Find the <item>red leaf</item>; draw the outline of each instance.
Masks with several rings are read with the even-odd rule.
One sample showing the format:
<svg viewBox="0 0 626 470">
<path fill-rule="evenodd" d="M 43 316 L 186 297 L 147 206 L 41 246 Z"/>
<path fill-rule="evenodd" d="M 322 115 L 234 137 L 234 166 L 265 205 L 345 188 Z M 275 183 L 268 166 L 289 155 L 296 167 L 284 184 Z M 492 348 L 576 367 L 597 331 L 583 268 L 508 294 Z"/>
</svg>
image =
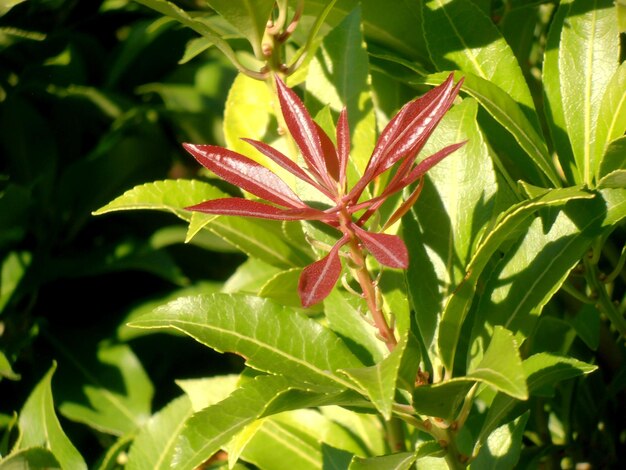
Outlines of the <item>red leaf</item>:
<svg viewBox="0 0 626 470">
<path fill-rule="evenodd" d="M 339 182 L 339 164 L 336 150 L 334 144 L 323 129 L 316 123 L 315 124 L 321 144 L 327 173 L 336 181 Z"/>
<path fill-rule="evenodd" d="M 403 269 L 408 267 L 408 252 L 406 246 L 400 237 L 394 235 L 379 233 L 374 233 L 366 231 L 353 224 L 356 234 L 370 253 L 382 264 L 394 268 L 401 268 Z"/>
<path fill-rule="evenodd" d="M 286 170 L 295 176 L 311 185 L 332 199 L 333 195 L 324 187 L 314 180 L 299 166 L 293 161 L 278 150 L 263 142 L 251 139 L 243 138 L 243 140 L 252 146 Z"/>
<path fill-rule="evenodd" d="M 320 183 L 329 188 L 334 187 L 326 173 L 326 167 L 323 155 L 322 147 L 315 123 L 299 98 L 294 91 L 288 88 L 279 77 L 276 77 L 277 92 L 285 121 L 290 132 L 301 151 L 303 157 L 309 166 L 313 174 L 320 178 Z"/>
<path fill-rule="evenodd" d="M 306 267 L 302 272 L 299 280 L 298 291 L 303 306 L 308 307 L 317 303 L 325 299 L 331 292 L 340 276 L 342 268 L 339 256 L 339 248 L 347 242 L 347 238 L 342 238 L 333 247 L 327 256 Z"/>
<path fill-rule="evenodd" d="M 412 184 L 424 175 L 429 170 L 446 157 L 467 143 L 467 141 L 462 142 L 450 145 L 438 151 L 434 154 L 424 159 L 418 164 L 403 178 L 397 183 L 391 182 L 384 193 L 388 196 Z"/>
<path fill-rule="evenodd" d="M 336 135 L 339 166 L 339 182 L 341 187 L 345 188 L 347 176 L 347 166 L 349 158 L 350 148 L 350 132 L 346 108 L 343 108 L 340 114 L 337 124 Z"/>
<path fill-rule="evenodd" d="M 462 79 L 454 86 L 452 73 L 445 82 L 429 91 L 421 97 L 405 105 L 397 115 L 390 121 L 381 134 L 363 176 L 351 191 L 351 198 L 356 200 L 372 179 L 381 174 L 403 158 L 415 158 L 417 154 L 445 113 L 449 109 L 461 86 Z"/>
<path fill-rule="evenodd" d="M 210 200 L 185 208 L 189 210 L 219 215 L 240 216 L 277 220 L 293 221 L 294 220 L 326 220 L 330 216 L 322 211 L 311 208 L 283 209 L 268 205 L 261 202 L 240 198 L 233 197 Z"/>
<path fill-rule="evenodd" d="M 283 180 L 268 169 L 246 157 L 237 153 L 217 146 L 205 145 L 183 144 L 184 148 L 195 157 L 198 162 L 225 180 L 259 197 L 286 207 L 305 207 L 305 205 Z"/>
</svg>

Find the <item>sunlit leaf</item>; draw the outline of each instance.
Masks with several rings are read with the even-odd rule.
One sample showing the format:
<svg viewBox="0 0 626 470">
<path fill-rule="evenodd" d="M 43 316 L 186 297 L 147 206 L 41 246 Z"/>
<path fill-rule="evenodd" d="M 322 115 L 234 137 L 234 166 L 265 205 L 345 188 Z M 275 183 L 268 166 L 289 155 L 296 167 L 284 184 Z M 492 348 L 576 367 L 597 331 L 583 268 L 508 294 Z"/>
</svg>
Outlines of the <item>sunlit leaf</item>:
<svg viewBox="0 0 626 470">
<path fill-rule="evenodd" d="M 184 332 L 198 341 L 219 351 L 235 352 L 245 357 L 248 365 L 259 370 L 284 375 L 322 389 L 336 390 L 350 387 L 349 383 L 334 372 L 341 368 L 361 366 L 360 361 L 354 356 L 334 333 L 313 320 L 264 299 L 223 294 L 181 298 L 133 322 L 133 326 L 144 328 L 172 328 Z"/>
<path fill-rule="evenodd" d="M 55 412 L 51 387 L 52 377 L 56 368 L 54 364 L 33 390 L 25 403 L 19 416 L 19 424 L 21 435 L 16 451 L 36 447 L 43 447 L 49 449 L 61 468 L 88 469 L 82 457 L 66 435 L 61 427 Z"/>
<path fill-rule="evenodd" d="M 615 13 L 614 2 L 610 0 L 576 0 L 560 8 L 567 8 L 567 14 L 561 34 L 559 51 L 560 89 L 566 126 L 575 158 L 578 177 L 577 181 L 590 185 L 600 161 L 600 155 L 596 155 L 596 148 L 594 132 L 598 125 L 598 116 L 604 92 L 618 66 L 619 54 L 619 36 Z M 599 146 L 603 149 L 605 142 L 600 142 Z"/>
</svg>

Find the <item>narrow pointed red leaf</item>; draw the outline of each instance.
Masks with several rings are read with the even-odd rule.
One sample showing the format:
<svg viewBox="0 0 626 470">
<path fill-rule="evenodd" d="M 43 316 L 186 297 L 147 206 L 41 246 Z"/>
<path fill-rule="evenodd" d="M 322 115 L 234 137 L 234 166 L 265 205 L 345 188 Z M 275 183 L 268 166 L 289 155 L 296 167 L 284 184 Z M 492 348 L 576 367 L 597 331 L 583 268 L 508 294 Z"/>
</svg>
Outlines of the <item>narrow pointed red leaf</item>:
<svg viewBox="0 0 626 470">
<path fill-rule="evenodd" d="M 318 132 L 322 149 L 327 173 L 336 181 L 339 182 L 339 164 L 336 150 L 334 144 L 324 130 L 316 123 L 314 123 Z"/>
<path fill-rule="evenodd" d="M 303 181 L 311 185 L 332 199 L 333 196 L 328 190 L 313 179 L 299 166 L 295 162 L 278 150 L 271 146 L 263 142 L 251 139 L 243 138 L 243 140 L 252 146 L 286 170 Z"/>
<path fill-rule="evenodd" d="M 367 249 L 380 264 L 394 268 L 401 268 L 403 269 L 408 267 L 408 251 L 402 239 L 395 235 L 368 232 L 355 225 L 353 227 L 358 237 Z"/>
<path fill-rule="evenodd" d="M 306 267 L 302 272 L 299 280 L 298 291 L 303 306 L 308 307 L 317 303 L 325 299 L 330 293 L 336 284 L 340 276 L 342 268 L 339 255 L 339 248 L 348 241 L 343 237 L 332 248 L 328 255 Z"/>
<path fill-rule="evenodd" d="M 357 200 L 366 186 L 376 177 L 388 169 L 404 157 L 416 157 L 418 152 L 452 103 L 458 92 L 462 80 L 454 88 L 453 77 L 451 73 L 446 81 L 440 85 L 430 90 L 419 98 L 406 104 L 390 121 L 381 134 L 363 175 L 351 191 L 350 196 L 351 200 Z"/>
<path fill-rule="evenodd" d="M 279 208 L 260 202 L 241 198 L 233 197 L 210 200 L 185 208 L 188 210 L 218 215 L 239 216 L 277 220 L 293 221 L 296 220 L 325 220 L 329 218 L 328 214 L 313 208 L 283 209 Z"/>
<path fill-rule="evenodd" d="M 433 167 L 456 150 L 465 145 L 468 141 L 463 141 L 448 146 L 427 157 L 414 167 L 404 178 L 400 179 L 397 183 L 392 181 L 386 189 L 384 193 L 388 196 L 412 184 L 424 175 Z"/>
<path fill-rule="evenodd" d="M 235 152 L 217 146 L 207 145 L 196 145 L 187 143 L 182 146 L 195 157 L 198 162 L 225 180 L 263 199 L 287 207 L 305 207 L 305 205 L 283 180 L 268 169 L 246 157 Z"/>
<path fill-rule="evenodd" d="M 453 87 L 452 74 L 447 81 L 439 87 L 443 88 L 443 93 L 435 99 L 431 99 L 411 120 L 406 126 L 406 130 L 400 133 L 386 151 L 384 162 L 378 170 L 377 168 L 377 174 L 392 166 L 395 162 L 405 157 L 413 158 L 417 155 L 452 104 L 459 91 L 462 81 L 460 81 Z"/>
<path fill-rule="evenodd" d="M 321 178 L 320 183 L 330 188 L 333 186 L 326 173 L 326 167 L 323 155 L 322 146 L 315 123 L 302 102 L 295 92 L 287 87 L 280 78 L 276 77 L 277 92 L 283 115 L 290 133 L 299 147 L 303 157 L 313 173 Z"/>
<path fill-rule="evenodd" d="M 345 186 L 347 178 L 347 168 L 350 150 L 350 132 L 346 108 L 343 108 L 338 119 L 336 133 L 337 149 L 339 164 L 339 182 L 341 187 L 345 189 Z"/>
</svg>

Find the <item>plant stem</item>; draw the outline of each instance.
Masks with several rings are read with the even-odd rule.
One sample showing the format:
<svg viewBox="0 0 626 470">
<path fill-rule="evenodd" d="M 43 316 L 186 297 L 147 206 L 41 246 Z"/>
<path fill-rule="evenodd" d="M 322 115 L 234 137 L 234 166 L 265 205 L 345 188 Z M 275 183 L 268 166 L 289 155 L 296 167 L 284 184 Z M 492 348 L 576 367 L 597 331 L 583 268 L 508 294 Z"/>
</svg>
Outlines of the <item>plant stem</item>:
<svg viewBox="0 0 626 470">
<path fill-rule="evenodd" d="M 585 258 L 584 261 L 586 269 L 586 277 L 587 281 L 597 295 L 597 301 L 596 305 L 598 309 L 602 311 L 609 319 L 614 328 L 619 332 L 622 337 L 626 338 L 626 320 L 622 314 L 612 301 L 607 293 L 605 284 L 600 281 L 597 265 L 592 263 L 592 260 Z"/>
</svg>

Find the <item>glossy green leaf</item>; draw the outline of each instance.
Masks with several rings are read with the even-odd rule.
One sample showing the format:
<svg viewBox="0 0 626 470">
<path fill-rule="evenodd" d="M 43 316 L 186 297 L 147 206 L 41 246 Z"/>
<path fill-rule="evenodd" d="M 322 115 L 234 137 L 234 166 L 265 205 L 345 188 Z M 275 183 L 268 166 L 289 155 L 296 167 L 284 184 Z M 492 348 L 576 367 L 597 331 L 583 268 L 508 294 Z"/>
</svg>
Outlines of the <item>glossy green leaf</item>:
<svg viewBox="0 0 626 470">
<path fill-rule="evenodd" d="M 484 236 L 473 253 L 472 257 L 465 270 L 467 274 L 446 305 L 439 326 L 439 333 L 438 344 L 440 356 L 445 367 L 451 369 L 453 364 L 457 345 L 462 325 L 474 297 L 479 276 L 493 255 L 503 242 L 511 238 L 515 238 L 526 229 L 529 220 L 537 210 L 543 207 L 559 207 L 574 199 L 588 199 L 595 196 L 574 187 L 552 190 L 537 198 L 516 204 L 499 216 L 496 222 Z"/>
<path fill-rule="evenodd" d="M 30 447 L 13 453 L 6 457 L 0 460 L 0 470 L 61 470 L 61 466 L 51 451 L 46 448 L 40 447 Z"/>
<path fill-rule="evenodd" d="M 407 276 L 408 291 L 413 308 L 417 312 L 416 319 L 422 340 L 434 359 L 434 344 L 439 315 L 448 300 L 465 276 L 465 266 L 469 263 L 472 249 L 491 217 L 496 187 L 496 177 L 486 145 L 475 121 L 477 106 L 476 101 L 467 99 L 449 111 L 427 143 L 422 154 L 427 155 L 450 143 L 468 140 L 467 144 L 448 157 L 428 172 L 428 179 L 418 201 L 403 221 L 404 238 L 409 250 L 410 260 Z"/>
<path fill-rule="evenodd" d="M 345 375 L 358 384 L 360 388 L 366 391 L 367 395 L 382 415 L 384 419 L 389 420 L 391 417 L 391 412 L 396 390 L 396 385 L 404 351 L 408 340 L 408 336 L 404 336 L 397 345 L 392 352 L 387 355 L 382 361 L 373 366 L 362 368 L 341 370 Z"/>
<path fill-rule="evenodd" d="M 542 80 L 545 98 L 544 112 L 547 118 L 547 123 L 560 164 L 569 182 L 574 183 L 573 175 L 575 171 L 575 162 L 569 137 L 567 133 L 560 88 L 559 47 L 561 33 L 569 5 L 574 0 L 563 0 L 553 16 L 548 34 L 543 60 Z"/>
<path fill-rule="evenodd" d="M 521 358 L 518 351 L 519 347 L 512 333 L 504 328 L 496 326 L 487 349 L 480 363 L 467 374 L 467 378 L 473 378 L 488 384 L 497 390 L 519 399 L 524 400 L 528 398 L 528 393 L 525 375 L 523 371 Z"/>
<path fill-rule="evenodd" d="M 370 92 L 369 66 L 367 52 L 363 39 L 361 20 L 361 10 L 357 8 L 353 11 L 330 33 L 325 37 L 323 43 L 314 59 L 310 62 L 307 78 L 307 93 L 306 102 L 309 109 L 314 115 L 321 106 L 328 106 L 337 113 L 346 106 L 351 134 L 351 147 L 350 158 L 361 174 L 370 158 L 376 139 L 376 120 Z"/>
<path fill-rule="evenodd" d="M 309 255 L 303 250 L 292 244 L 284 237 L 280 223 L 269 220 L 223 216 L 212 220 L 207 227 L 210 231 L 250 257 L 256 258 L 271 265 L 287 269 L 306 265 L 312 261 Z"/>
<path fill-rule="evenodd" d="M 152 416 L 135 438 L 128 454 L 128 460 L 124 468 L 131 470 L 161 470 L 169 469 L 174 449 L 175 440 L 182 430 L 184 423 L 193 412 L 190 399 L 186 394 L 170 402 L 170 403 L 157 413 Z"/>
<path fill-rule="evenodd" d="M 423 8 L 423 28 L 431 58 L 439 70 L 458 70 L 470 72 L 493 83 L 509 95 L 523 107 L 529 119 L 536 120 L 533 102 L 521 70 L 512 51 L 490 18 L 469 0 L 422 0 Z"/>
<path fill-rule="evenodd" d="M 235 352 L 245 357 L 248 365 L 259 370 L 287 376 L 323 389 L 335 390 L 350 387 L 349 383 L 335 372 L 339 369 L 361 366 L 360 362 L 334 333 L 313 320 L 264 299 L 224 294 L 211 295 L 181 298 L 133 322 L 133 326 L 144 328 L 171 328 L 184 332 L 198 341 L 218 351 Z"/>
<path fill-rule="evenodd" d="M 80 354 L 77 348 L 70 348 L 68 344 L 54 340 L 55 344 L 68 358 L 69 362 L 59 374 L 63 379 L 63 401 L 59 408 L 61 413 L 69 419 L 86 424 L 98 431 L 120 436 L 136 431 L 151 415 L 151 402 L 154 391 L 152 384 L 137 357 L 127 345 L 100 345 L 94 359 L 87 353 Z"/>
<path fill-rule="evenodd" d="M 598 183 L 598 187 L 602 188 L 613 189 L 626 188 L 626 169 L 621 170 L 616 170 L 602 177 Z"/>
<path fill-rule="evenodd" d="M 190 399 L 193 411 L 196 412 L 209 406 L 220 402 L 233 392 L 237 387 L 239 376 L 235 374 L 229 374 L 229 375 L 209 377 L 208 378 L 177 380 L 176 383 Z"/>
<path fill-rule="evenodd" d="M 547 353 L 538 353 L 523 361 L 523 366 L 530 395 L 552 396 L 554 392 L 554 387 L 558 382 L 593 372 L 598 367 L 572 358 L 559 356 Z M 497 394 L 490 407 L 477 440 L 476 449 L 480 447 L 488 437 L 507 417 L 519 401 L 509 396 L 502 394 Z"/>
<path fill-rule="evenodd" d="M 280 272 L 267 281 L 263 286 L 259 292 L 259 296 L 270 299 L 282 305 L 298 308 L 303 307 L 298 293 L 297 288 L 302 269 L 298 268 L 289 270 Z"/>
<path fill-rule="evenodd" d="M 227 281 L 224 284 L 222 291 L 226 293 L 246 293 L 257 294 L 261 289 L 271 278 L 283 271 L 283 270 L 262 261 L 257 258 L 250 258 L 240 265 Z"/>
<path fill-rule="evenodd" d="M 388 8 L 378 0 L 345 0 L 337 3 L 331 11 L 326 23 L 335 27 L 351 12 L 360 4 L 362 9 L 364 30 L 367 38 L 373 42 L 389 49 L 397 51 L 404 57 L 424 63 L 429 62 L 428 54 L 424 42 L 423 37 L 415 32 L 415 27 L 421 23 L 421 11 L 410 3 L 399 3 L 392 8 Z M 328 4 L 325 0 L 308 0 L 305 4 L 305 14 L 316 15 Z"/>
<path fill-rule="evenodd" d="M 363 300 L 353 295 L 334 289 L 324 302 L 324 311 L 330 327 L 334 331 L 344 338 L 351 341 L 360 348 L 364 348 L 366 352 L 370 356 L 369 361 L 363 361 L 369 363 L 380 362 L 388 351 L 383 342 L 377 339 L 375 335 L 377 330 L 365 318 L 366 306 Z"/>
<path fill-rule="evenodd" d="M 212 43 L 221 50 L 228 59 L 235 64 L 239 65 L 236 55 L 226 41 L 211 27 L 209 23 L 204 21 L 200 18 L 193 17 L 183 10 L 174 4 L 166 0 L 136 0 L 140 3 L 159 12 L 164 15 L 175 20 L 200 34 L 204 37 L 211 40 Z"/>
<path fill-rule="evenodd" d="M 0 312 L 4 309 L 11 299 L 14 293 L 27 272 L 32 260 L 32 254 L 28 252 L 11 251 L 1 262 L 0 271 Z"/>
<path fill-rule="evenodd" d="M 459 378 L 436 384 L 419 386 L 413 392 L 413 406 L 417 413 L 428 416 L 436 417 L 451 421 L 455 416 L 473 383 L 472 381 Z"/>
<path fill-rule="evenodd" d="M 196 468 L 242 429 L 260 417 L 294 409 L 330 404 L 334 401 L 341 402 L 340 395 L 334 394 L 329 395 L 303 391 L 293 388 L 293 381 L 282 376 L 259 376 L 243 385 L 226 399 L 195 414 L 187 421 L 183 432 L 177 440 L 176 449 L 172 465 L 184 470 Z"/>
<path fill-rule="evenodd" d="M 262 41 L 266 26 L 272 10 L 274 6 L 274 0 L 242 0 L 238 2 L 234 2 L 230 0 L 207 0 L 208 5 L 215 10 L 225 19 L 235 27 L 242 35 L 246 37 L 252 46 L 256 56 L 260 59 L 263 57 L 262 46 Z"/>
<path fill-rule="evenodd" d="M 366 458 L 354 457 L 350 463 L 348 470 L 408 470 L 411 468 L 417 457 L 414 452 L 402 452 L 383 456 Z"/>
<path fill-rule="evenodd" d="M 600 175 L 602 176 L 607 175 L 613 171 L 626 169 L 626 136 L 616 139 L 608 145 L 602 159 L 602 164 L 600 168 Z"/>
<path fill-rule="evenodd" d="M 239 74 L 231 85 L 225 105 L 223 127 L 225 140 L 228 148 L 248 157 L 272 170 L 289 182 L 291 175 L 276 164 L 270 159 L 242 140 L 244 138 L 259 140 L 269 143 L 267 137 L 268 129 L 276 109 L 272 104 L 275 99 L 271 90 L 265 82 L 255 80 L 243 74 Z M 277 145 L 273 141 L 272 146 Z M 290 151 L 285 154 L 290 155 Z"/>
<path fill-rule="evenodd" d="M 5 378 L 11 380 L 20 380 L 20 375 L 15 373 L 12 368 L 11 364 L 6 356 L 4 352 L 0 351 L 0 379 Z"/>
<path fill-rule="evenodd" d="M 598 125 L 598 116 L 604 92 L 618 66 L 619 54 L 619 36 L 613 0 L 575 0 L 567 6 L 567 14 L 562 31 L 559 52 L 560 90 L 566 127 L 571 141 L 577 169 L 578 181 L 590 185 L 600 161 L 600 155 L 596 155 L 595 130 Z M 600 147 L 604 146 L 605 142 L 601 142 Z"/>
<path fill-rule="evenodd" d="M 117 211 L 143 209 L 167 211 L 171 212 L 184 220 L 189 220 L 191 213 L 183 208 L 207 200 L 226 196 L 222 191 L 209 184 L 195 180 L 164 180 L 140 185 L 126 192 L 103 207 L 94 212 L 94 216 Z"/>
<path fill-rule="evenodd" d="M 55 412 L 51 387 L 52 377 L 56 368 L 54 364 L 51 368 L 32 391 L 20 413 L 19 420 L 19 426 L 22 433 L 16 450 L 22 450 L 32 447 L 44 447 L 50 450 L 62 468 L 69 468 L 79 470 L 88 468 L 79 453 L 65 434 L 61 427 Z"/>
<path fill-rule="evenodd" d="M 471 342 L 473 361 L 480 360 L 483 346 L 488 340 L 494 325 L 501 325 L 513 332 L 518 340 L 522 341 L 530 335 L 543 308 L 563 283 L 573 267 L 577 265 L 595 238 L 624 217 L 624 203 L 618 194 L 614 194 L 614 203 L 607 202 L 599 192 L 594 200 L 574 201 L 561 212 L 555 213 L 545 209 L 541 210 L 542 217 L 534 219 L 520 240 L 504 254 L 486 280 L 477 303 Z"/>
<path fill-rule="evenodd" d="M 626 61 L 618 67 L 610 81 L 608 83 L 601 102 L 598 112 L 598 117 L 594 140 L 595 146 L 594 150 L 595 160 L 595 165 L 593 169 L 596 179 L 600 176 L 599 172 L 603 162 L 608 145 L 613 141 L 623 136 L 626 129 Z"/>
<path fill-rule="evenodd" d="M 576 332 L 579 338 L 592 350 L 597 350 L 600 342 L 601 320 L 599 310 L 593 306 L 588 304 L 583 306 L 573 318 L 568 320 Z"/>
<path fill-rule="evenodd" d="M 327 406 L 320 409 L 320 411 L 323 415 L 339 425 L 344 429 L 349 430 L 352 435 L 367 449 L 369 455 L 381 455 L 385 453 L 387 446 L 383 424 L 378 415 L 370 413 L 367 414 L 354 412 L 339 406 Z M 355 455 L 361 455 L 355 449 Z"/>
<path fill-rule="evenodd" d="M 554 185 L 560 185 L 559 178 L 555 171 L 543 137 L 536 121 L 528 118 L 523 109 L 514 99 L 494 83 L 468 71 L 456 72 L 456 79 L 464 78 L 462 90 L 477 100 L 486 111 L 511 134 L 530 159 L 526 161 L 515 162 L 525 169 L 525 174 L 532 175 L 536 170 L 533 166 L 538 166 Z M 442 84 L 448 73 L 440 73 L 426 76 L 415 81 L 435 85 Z"/>
<path fill-rule="evenodd" d="M 497 428 L 490 434 L 476 459 L 472 463 L 470 468 L 475 469 L 486 470 L 490 469 L 499 470 L 514 469 L 519 459 L 521 450 L 524 430 L 529 417 L 529 411 L 518 418 Z"/>
<path fill-rule="evenodd" d="M 278 414 L 264 419 L 241 453 L 241 458 L 247 462 L 254 463 L 258 468 L 289 469 L 317 469 L 326 468 L 326 464 L 336 463 L 348 454 L 350 459 L 355 452 L 362 456 L 366 451 L 354 437 L 351 429 L 347 429 L 337 424 L 316 410 L 302 409 Z M 231 450 L 230 444 L 227 449 L 230 456 Z"/>
</svg>

